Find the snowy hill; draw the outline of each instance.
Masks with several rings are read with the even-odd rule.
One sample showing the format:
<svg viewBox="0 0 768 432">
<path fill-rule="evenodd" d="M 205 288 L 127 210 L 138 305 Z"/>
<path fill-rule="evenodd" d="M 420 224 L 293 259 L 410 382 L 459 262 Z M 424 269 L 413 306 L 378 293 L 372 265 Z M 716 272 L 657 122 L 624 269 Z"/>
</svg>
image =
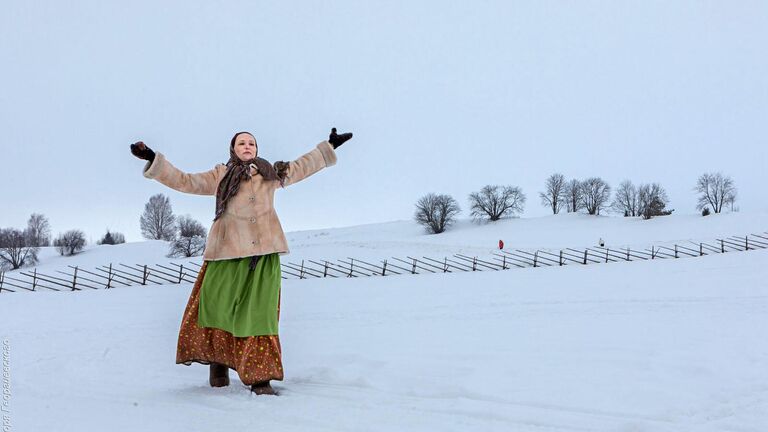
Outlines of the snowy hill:
<svg viewBox="0 0 768 432">
<path fill-rule="evenodd" d="M 516 218 L 481 224 L 464 219 L 459 221 L 447 231 L 438 235 L 427 234 L 422 227 L 409 220 L 348 227 L 286 232 L 290 253 L 281 259 L 295 263 L 304 259 L 341 259 L 349 257 L 374 260 L 385 259 L 392 256 L 421 255 L 443 257 L 459 253 L 475 256 L 488 255 L 495 250 L 499 239 L 504 240 L 506 249 L 582 248 L 596 245 L 601 237 L 608 247 L 617 248 L 626 247 L 639 248 L 692 241 L 711 241 L 717 238 L 768 231 L 768 213 L 743 213 L 737 212 L 703 217 L 696 215 L 674 215 L 645 220 L 612 216 L 591 216 L 583 214 L 562 214 L 533 218 Z M 156 240 L 113 245 L 101 245 L 87 246 L 83 252 L 71 257 L 62 257 L 51 247 L 42 249 L 40 264 L 36 266 L 40 271 L 49 272 L 71 266 L 93 267 L 110 263 L 147 264 L 185 261 L 164 257 L 168 250 L 168 242 Z M 199 262 L 201 257 L 192 259 Z"/>
<path fill-rule="evenodd" d="M 609 248 L 625 247 L 642 248 L 656 245 L 699 240 L 708 241 L 724 236 L 741 235 L 768 230 L 768 213 L 730 213 L 702 217 L 698 215 L 674 215 L 647 220 L 610 216 L 592 216 L 580 213 L 562 214 L 543 217 L 506 219 L 492 223 L 478 224 L 468 220 L 461 220 L 447 231 L 438 235 L 425 234 L 423 229 L 412 221 L 400 221 L 343 228 L 294 232 L 288 234 L 291 260 L 306 258 L 340 258 L 348 256 L 366 258 L 385 258 L 389 256 L 401 256 L 405 253 L 440 256 L 461 253 L 472 255 L 485 255 L 496 249 L 499 238 L 503 240 L 506 248 L 536 249 L 595 246 L 601 237 Z"/>
<path fill-rule="evenodd" d="M 11 397 L 8 405 L 15 431 L 149 431 L 259 429 L 287 431 L 635 431 L 762 431 L 768 421 L 768 344 L 764 343 L 768 317 L 768 249 L 694 258 L 492 272 L 377 278 L 285 280 L 283 286 L 280 328 L 286 381 L 273 383 L 280 397 L 254 396 L 234 376 L 231 387 L 214 389 L 207 385 L 207 367 L 174 365 L 177 331 L 192 284 L 101 290 L 0 295 L 0 315 L 8 344 Z M 433 254 L 492 250 L 499 238 L 524 248 L 591 245 L 601 236 L 610 244 L 637 245 L 765 231 L 766 215 L 734 214 L 702 218 L 676 216 L 646 221 L 576 215 L 510 220 L 482 227 L 461 222 L 452 231 L 438 236 L 424 235 L 415 224 L 404 222 L 289 233 L 292 255 L 311 257 L 337 255 L 403 256 L 416 250 Z M 140 262 L 159 258 L 151 241 L 111 247 L 94 247 L 72 260 L 100 264 L 118 259 Z M 64 258 L 50 258 L 43 266 L 62 265 Z"/>
</svg>

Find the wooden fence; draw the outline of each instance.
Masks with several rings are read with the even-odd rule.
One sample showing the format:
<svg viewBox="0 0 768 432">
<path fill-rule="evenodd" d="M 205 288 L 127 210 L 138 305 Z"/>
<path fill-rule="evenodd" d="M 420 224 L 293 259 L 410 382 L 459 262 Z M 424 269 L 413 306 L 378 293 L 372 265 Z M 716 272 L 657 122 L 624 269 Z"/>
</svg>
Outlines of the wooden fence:
<svg viewBox="0 0 768 432">
<path fill-rule="evenodd" d="M 394 275 L 480 271 L 497 271 L 515 268 L 597 264 L 610 262 L 681 258 L 768 248 L 768 232 L 740 237 L 734 236 L 709 242 L 690 242 L 668 246 L 653 246 L 644 250 L 626 248 L 592 247 L 581 249 L 568 248 L 557 250 L 539 249 L 534 251 L 518 249 L 500 250 L 482 258 L 458 254 L 440 259 L 425 257 L 394 257 L 374 263 L 354 258 L 335 260 L 302 260 L 299 264 L 288 261 L 281 262 L 282 279 L 289 279 L 387 276 Z M 34 269 L 12 273 L 0 271 L 0 293 L 7 292 L 48 290 L 57 291 L 77 291 L 91 289 L 108 289 L 117 287 L 194 283 L 202 263 L 189 261 L 185 264 L 168 263 L 164 264 L 104 265 L 91 270 L 69 265 L 70 271 L 56 270 L 57 275 L 43 274 Z"/>
</svg>

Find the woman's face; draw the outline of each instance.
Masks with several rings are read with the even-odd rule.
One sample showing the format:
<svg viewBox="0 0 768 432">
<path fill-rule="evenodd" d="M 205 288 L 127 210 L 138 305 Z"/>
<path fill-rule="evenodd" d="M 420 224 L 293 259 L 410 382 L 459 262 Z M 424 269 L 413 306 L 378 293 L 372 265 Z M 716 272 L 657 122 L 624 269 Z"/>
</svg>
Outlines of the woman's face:
<svg viewBox="0 0 768 432">
<path fill-rule="evenodd" d="M 251 135 L 247 133 L 242 133 L 237 135 L 234 146 L 234 150 L 239 159 L 243 161 L 247 161 L 253 159 L 257 154 L 257 148 L 255 138 Z"/>
</svg>

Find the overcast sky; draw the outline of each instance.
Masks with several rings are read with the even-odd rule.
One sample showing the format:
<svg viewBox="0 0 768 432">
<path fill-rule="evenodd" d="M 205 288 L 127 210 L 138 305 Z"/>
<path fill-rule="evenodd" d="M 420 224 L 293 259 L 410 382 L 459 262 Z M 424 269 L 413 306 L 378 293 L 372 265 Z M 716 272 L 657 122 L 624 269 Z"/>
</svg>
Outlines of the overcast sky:
<svg viewBox="0 0 768 432">
<path fill-rule="evenodd" d="M 186 172 L 201 172 L 227 160 L 229 139 L 236 130 L 251 130 L 259 142 L 260 155 L 271 161 L 295 159 L 326 138 L 332 125 L 356 135 L 339 149 L 337 165 L 276 194 L 276 208 L 286 231 L 412 218 L 414 201 L 429 191 L 454 195 L 468 217 L 467 195 L 487 184 L 519 185 L 528 197 L 524 217 L 547 215 L 538 197 L 548 174 L 560 172 L 570 179 L 601 176 L 614 187 L 625 178 L 637 183 L 655 181 L 666 187 L 675 213 L 695 213 L 696 196 L 692 189 L 699 173 L 719 170 L 733 177 L 738 187 L 740 211 L 768 211 L 768 154 L 768 3 L 757 1 L 638 1 L 634 2 L 498 1 L 433 2 L 421 1 L 130 1 L 4 1 L 0 14 L 0 180 L 2 187 L 0 227 L 23 227 L 32 211 L 48 215 L 54 234 L 77 227 L 95 241 L 107 228 L 125 233 L 128 241 L 140 241 L 139 216 L 152 193 L 167 193 L 177 214 L 190 214 L 210 228 L 215 198 L 182 194 L 141 176 L 144 163 L 130 155 L 129 144 L 140 139 Z"/>
</svg>

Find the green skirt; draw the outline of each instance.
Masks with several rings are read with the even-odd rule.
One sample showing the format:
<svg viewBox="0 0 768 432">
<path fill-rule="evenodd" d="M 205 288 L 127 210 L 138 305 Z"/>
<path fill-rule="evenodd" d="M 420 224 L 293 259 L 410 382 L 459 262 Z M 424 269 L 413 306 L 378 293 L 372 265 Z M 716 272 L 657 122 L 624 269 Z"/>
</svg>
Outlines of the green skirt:
<svg viewBox="0 0 768 432">
<path fill-rule="evenodd" d="M 254 270 L 249 270 L 250 257 L 209 261 L 200 290 L 198 322 L 198 327 L 212 327 L 227 331 L 237 337 L 272 335 L 278 335 L 278 311 L 281 282 L 280 258 L 277 252 L 260 257 Z"/>
</svg>

